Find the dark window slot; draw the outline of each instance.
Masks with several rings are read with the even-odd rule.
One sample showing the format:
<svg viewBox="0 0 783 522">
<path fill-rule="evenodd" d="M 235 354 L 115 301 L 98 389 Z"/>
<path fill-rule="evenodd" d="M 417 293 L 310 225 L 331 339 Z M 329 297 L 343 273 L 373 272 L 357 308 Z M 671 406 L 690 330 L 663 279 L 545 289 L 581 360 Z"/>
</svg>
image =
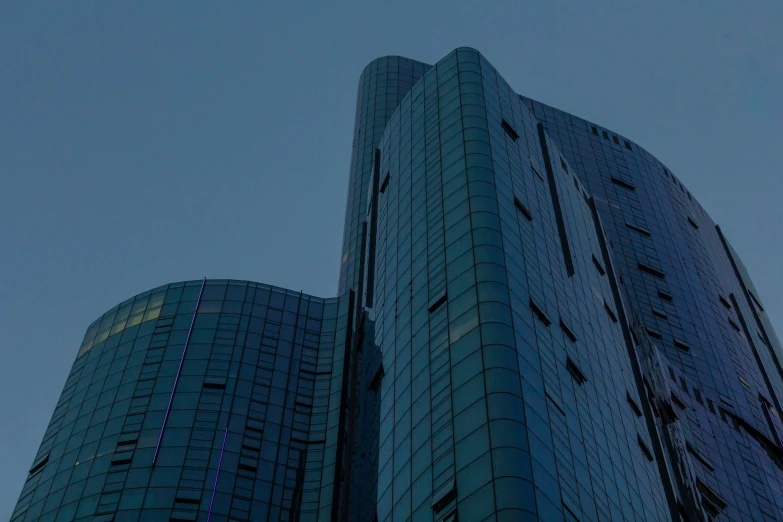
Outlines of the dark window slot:
<svg viewBox="0 0 783 522">
<path fill-rule="evenodd" d="M 687 217 L 689 223 L 694 229 L 698 229 L 699 227 L 697 223 L 689 216 L 688 219 Z"/>
<path fill-rule="evenodd" d="M 115 466 L 116 465 L 128 464 L 132 461 L 133 453 L 123 453 L 114 456 L 111 461 L 111 465 Z"/>
<path fill-rule="evenodd" d="M 690 349 L 689 345 L 685 342 L 675 337 L 674 339 L 673 337 L 674 346 L 683 351 L 688 352 Z"/>
<path fill-rule="evenodd" d="M 627 392 L 627 401 L 632 410 L 637 417 L 641 417 L 642 413 L 639 407 L 636 403 L 631 396 L 629 392 Z"/>
<path fill-rule="evenodd" d="M 603 138 L 608 140 L 609 138 L 608 133 L 606 131 L 602 131 L 602 134 Z"/>
<path fill-rule="evenodd" d="M 136 444 L 138 439 L 137 437 L 133 437 L 135 438 L 122 439 L 118 440 L 117 445 L 120 446 L 124 446 Z"/>
<path fill-rule="evenodd" d="M 619 145 L 620 143 L 618 137 L 615 135 L 612 136 L 614 143 Z"/>
<path fill-rule="evenodd" d="M 390 180 L 390 172 L 387 172 L 386 176 L 385 176 L 383 181 L 381 184 L 379 191 L 381 194 L 385 192 L 389 184 Z"/>
<path fill-rule="evenodd" d="M 543 181 L 544 179 L 543 177 L 531 162 L 531 168 L 536 176 Z"/>
<path fill-rule="evenodd" d="M 596 127 L 595 126 L 591 126 L 591 128 L 592 134 L 597 135 L 598 135 L 598 132 Z"/>
<path fill-rule="evenodd" d="M 748 382 L 741 376 L 738 376 L 738 378 L 742 386 L 749 390 L 750 390 L 750 386 Z"/>
<path fill-rule="evenodd" d="M 371 381 L 368 386 L 368 390 L 369 389 L 375 392 L 379 390 L 382 380 L 385 374 L 385 371 L 382 364 L 381 364 L 376 371 Z"/>
<path fill-rule="evenodd" d="M 668 319 L 668 317 L 665 312 L 659 309 L 653 307 L 652 310 L 653 315 L 662 319 Z"/>
<path fill-rule="evenodd" d="M 181 490 L 176 493 L 175 501 L 184 503 L 195 504 L 199 504 L 201 497 L 201 491 L 193 490 Z"/>
<path fill-rule="evenodd" d="M 558 190 L 556 181 L 550 158 L 550 152 L 548 148 L 547 139 L 543 124 L 539 121 L 538 128 L 539 140 L 547 174 L 552 202 L 564 260 L 566 272 L 569 277 L 574 275 L 575 271 L 572 256 L 568 242 L 565 224 L 558 194 Z"/>
<path fill-rule="evenodd" d="M 705 498 L 719 509 L 719 510 L 723 510 L 727 506 L 726 502 L 721 499 L 715 492 L 706 485 L 699 479 L 697 479 L 696 482 L 697 487 Z"/>
<path fill-rule="evenodd" d="M 651 232 L 648 230 L 644 228 L 626 222 L 626 227 L 647 237 L 651 237 Z"/>
<path fill-rule="evenodd" d="M 593 254 L 592 259 L 593 263 L 601 276 L 605 275 L 605 273 L 606 273 L 604 268 L 598 259 Z"/>
<path fill-rule="evenodd" d="M 519 136 L 512 126 L 504 119 L 503 119 L 501 123 L 502 128 L 503 128 L 506 133 L 513 141 L 517 141 L 519 138 Z"/>
<path fill-rule="evenodd" d="M 443 304 L 446 302 L 448 297 L 445 289 L 440 296 L 439 296 L 429 305 L 428 310 L 431 314 L 433 312 Z"/>
<path fill-rule="evenodd" d="M 567 173 L 568 171 L 568 167 L 566 163 L 562 157 L 560 157 L 560 163 L 563 170 Z"/>
<path fill-rule="evenodd" d="M 643 454 L 648 461 L 652 462 L 654 459 L 651 452 L 643 440 L 641 436 L 642 435 L 637 434 L 637 441 L 639 446 L 642 451 Z"/>
<path fill-rule="evenodd" d="M 577 364 L 568 356 L 566 363 L 566 368 L 569 372 L 578 385 L 582 385 L 587 379 L 579 368 Z"/>
<path fill-rule="evenodd" d="M 638 268 L 642 271 L 660 279 L 665 279 L 665 274 L 661 271 L 657 269 L 647 265 L 638 262 Z"/>
<path fill-rule="evenodd" d="M 529 305 L 535 316 L 546 326 L 550 326 L 551 321 L 544 311 L 537 306 L 535 302 L 531 299 Z"/>
<path fill-rule="evenodd" d="M 257 465 L 253 465 L 248 463 L 242 462 L 238 463 L 238 468 L 244 470 L 249 471 L 255 473 L 257 470 Z"/>
<path fill-rule="evenodd" d="M 203 388 L 210 389 L 218 389 L 222 390 L 226 388 L 226 384 L 225 382 L 213 381 L 205 381 L 203 384 Z"/>
<path fill-rule="evenodd" d="M 631 191 L 635 191 L 636 187 L 630 183 L 620 179 L 613 176 L 611 178 L 611 182 L 614 184 Z"/>
<path fill-rule="evenodd" d="M 457 495 L 456 480 L 452 479 L 448 484 L 441 489 L 433 496 L 433 500 L 431 506 L 433 511 L 437 513 L 444 509 L 451 502 L 456 499 Z"/>
<path fill-rule="evenodd" d="M 514 205 L 522 214 L 528 221 L 532 221 L 532 215 L 528 209 L 517 196 L 514 196 Z"/>
<path fill-rule="evenodd" d="M 614 323 L 618 322 L 617 316 L 616 315 L 608 303 L 604 300 L 604 308 L 612 321 Z"/>
<path fill-rule="evenodd" d="M 672 401 L 676 406 L 682 410 L 686 409 L 686 406 L 682 399 L 672 390 L 671 397 Z"/>
<path fill-rule="evenodd" d="M 731 305 L 728 300 L 726 300 L 723 296 L 719 294 L 719 299 L 721 303 L 727 309 L 731 309 Z"/>
<path fill-rule="evenodd" d="M 728 318 L 728 321 L 731 326 L 734 330 L 738 332 L 740 331 L 740 327 L 730 318 Z"/>
<path fill-rule="evenodd" d="M 564 411 L 555 399 L 547 392 L 545 392 L 546 397 L 547 397 L 552 404 L 557 410 L 560 413 L 564 416 L 566 416 L 565 412 Z"/>
<path fill-rule="evenodd" d="M 294 402 L 295 409 L 297 407 L 302 408 L 308 410 L 312 410 L 313 406 L 310 404 L 300 401 L 299 402 L 298 400 Z"/>
<path fill-rule="evenodd" d="M 560 327 L 566 336 L 571 342 L 576 343 L 577 339 L 575 335 L 572 331 L 564 322 L 562 318 L 561 318 L 559 323 Z"/>
<path fill-rule="evenodd" d="M 34 474 L 42 469 L 49 460 L 49 453 L 48 453 L 31 467 L 29 471 L 30 474 Z"/>
<path fill-rule="evenodd" d="M 625 140 L 624 139 L 624 144 L 626 149 L 631 150 L 633 150 L 629 141 Z"/>
<path fill-rule="evenodd" d="M 189 522 L 197 520 L 197 511 L 188 511 L 174 510 L 169 518 L 170 522 Z"/>
<path fill-rule="evenodd" d="M 662 334 L 661 333 L 654 330 L 648 328 L 646 331 L 649 336 L 654 338 L 656 339 L 660 339 L 662 338 Z"/>
<path fill-rule="evenodd" d="M 674 297 L 670 294 L 664 291 L 659 289 L 658 292 L 658 296 L 662 299 L 668 302 L 672 302 Z"/>
<path fill-rule="evenodd" d="M 751 299 L 756 306 L 758 308 L 760 312 L 764 313 L 764 308 L 761 304 L 759 300 L 754 294 L 754 293 L 749 290 L 748 291 L 749 296 L 750 295 Z"/>
</svg>

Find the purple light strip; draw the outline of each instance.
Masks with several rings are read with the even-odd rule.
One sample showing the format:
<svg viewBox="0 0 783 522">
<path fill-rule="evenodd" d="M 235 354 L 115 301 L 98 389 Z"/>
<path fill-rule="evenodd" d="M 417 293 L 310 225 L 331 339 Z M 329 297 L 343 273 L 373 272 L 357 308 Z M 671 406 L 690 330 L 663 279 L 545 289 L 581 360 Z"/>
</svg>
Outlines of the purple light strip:
<svg viewBox="0 0 783 522">
<path fill-rule="evenodd" d="M 190 325 L 183 350 L 168 404 L 152 461 L 153 467 L 157 458 L 168 418 L 169 416 L 174 394 L 177 386 L 178 381 L 188 346 L 200 302 L 203 292 L 206 280 L 204 276 L 202 283 L 197 302 Z"/>
<path fill-rule="evenodd" d="M 217 469 L 215 479 L 213 486 L 212 494 L 208 512 L 207 522 L 209 522 L 211 515 L 216 489 L 224 451 L 227 434 L 228 425 L 225 430 Z"/>
</svg>

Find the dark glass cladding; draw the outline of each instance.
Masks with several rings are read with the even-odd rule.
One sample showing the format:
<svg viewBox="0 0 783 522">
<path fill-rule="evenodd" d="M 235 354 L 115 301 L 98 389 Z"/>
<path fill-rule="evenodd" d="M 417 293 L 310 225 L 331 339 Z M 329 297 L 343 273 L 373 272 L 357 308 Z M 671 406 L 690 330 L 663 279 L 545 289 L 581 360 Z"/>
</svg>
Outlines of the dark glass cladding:
<svg viewBox="0 0 783 522">
<path fill-rule="evenodd" d="M 116 306 L 89 328 L 12 517 L 12 521 L 424 521 L 783 520 L 783 371 L 780 344 L 746 269 L 726 237 L 672 173 L 639 145 L 615 132 L 516 94 L 486 59 L 473 49 L 459 48 L 433 66 L 400 57 L 382 57 L 367 66 L 360 77 L 337 299 L 321 299 L 261 284 L 222 280 L 193 281 L 156 288 Z"/>
</svg>

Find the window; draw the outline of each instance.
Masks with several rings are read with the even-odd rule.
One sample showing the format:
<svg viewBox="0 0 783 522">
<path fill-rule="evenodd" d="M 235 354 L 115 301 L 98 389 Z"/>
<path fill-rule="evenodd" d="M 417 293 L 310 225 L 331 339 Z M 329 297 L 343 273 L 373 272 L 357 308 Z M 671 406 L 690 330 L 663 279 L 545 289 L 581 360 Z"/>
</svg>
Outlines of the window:
<svg viewBox="0 0 783 522">
<path fill-rule="evenodd" d="M 653 307 L 652 308 L 653 315 L 662 319 L 668 319 L 667 314 L 663 311 L 657 308 Z"/>
<path fill-rule="evenodd" d="M 616 323 L 618 321 L 617 317 L 615 313 L 605 299 L 604 301 L 604 308 L 612 321 Z"/>
<path fill-rule="evenodd" d="M 605 270 L 602 265 L 597 258 L 593 254 L 592 259 L 593 263 L 601 276 L 605 275 Z"/>
<path fill-rule="evenodd" d="M 631 392 L 627 392 L 627 401 L 632 410 L 637 417 L 641 417 L 642 413 L 639 407 L 633 399 L 630 393 Z"/>
<path fill-rule="evenodd" d="M 562 318 L 561 318 L 559 323 L 560 327 L 566 336 L 570 341 L 574 343 L 578 340 L 577 339 L 575 335 L 571 330 L 564 322 Z"/>
<path fill-rule="evenodd" d="M 689 345 L 684 341 L 675 337 L 673 338 L 674 346 L 683 351 L 688 352 L 690 349 Z"/>
<path fill-rule="evenodd" d="M 504 130 L 509 137 L 514 141 L 517 141 L 519 138 L 519 136 L 512 126 L 504 119 L 503 118 L 501 125 Z"/>
<path fill-rule="evenodd" d="M 609 138 L 608 133 L 606 131 L 602 131 L 602 134 L 604 138 L 608 140 Z"/>
<path fill-rule="evenodd" d="M 560 161 L 562 169 L 566 172 L 568 172 L 568 167 L 566 163 L 562 157 L 560 157 Z"/>
<path fill-rule="evenodd" d="M 674 297 L 670 294 L 664 291 L 659 289 L 658 292 L 658 296 L 662 299 L 668 302 L 672 302 Z"/>
<path fill-rule="evenodd" d="M 628 140 L 624 140 L 624 144 L 626 149 L 631 150 L 633 150 L 629 141 Z"/>
<path fill-rule="evenodd" d="M 698 229 L 699 227 L 697 223 L 689 216 L 687 217 L 689 223 L 694 229 Z"/>
<path fill-rule="evenodd" d="M 615 135 L 612 136 L 614 143 L 619 145 L 620 143 L 618 137 Z"/>
<path fill-rule="evenodd" d="M 517 196 L 514 196 L 514 205 L 522 214 L 528 221 L 532 221 L 532 216 L 527 208 Z"/>
<path fill-rule="evenodd" d="M 591 126 L 592 133 L 595 135 L 598 135 L 598 132 L 596 127 L 595 126 Z"/>
<path fill-rule="evenodd" d="M 740 331 L 740 327 L 730 318 L 728 318 L 728 321 L 731 326 L 734 330 L 738 332 Z"/>
<path fill-rule="evenodd" d="M 390 179 L 390 172 L 387 172 L 386 176 L 385 176 L 383 181 L 380 186 L 379 193 L 384 193 L 388 186 Z"/>
<path fill-rule="evenodd" d="M 646 329 L 648 335 L 656 339 L 660 339 L 662 338 L 662 334 L 661 333 L 654 330 L 647 328 L 649 329 Z"/>
<path fill-rule="evenodd" d="M 433 500 L 431 506 L 436 513 L 440 511 L 449 504 L 452 500 L 456 499 L 457 493 L 456 484 L 456 480 L 452 479 L 449 483 L 436 493 L 433 496 Z"/>
<path fill-rule="evenodd" d="M 581 386 L 587 379 L 581 371 L 577 364 L 568 356 L 566 364 L 566 368 L 569 372 L 574 380 Z"/>
<path fill-rule="evenodd" d="M 383 378 L 385 373 L 382 363 L 381 363 L 375 373 L 371 381 L 367 387 L 376 393 L 380 387 Z"/>
<path fill-rule="evenodd" d="M 566 416 L 566 415 L 564 411 L 555 399 L 547 392 L 545 392 L 546 397 L 547 397 L 557 410 L 564 416 Z"/>
<path fill-rule="evenodd" d="M 539 308 L 536 304 L 531 298 L 529 305 L 534 314 L 544 325 L 548 327 L 551 323 L 551 321 L 542 309 Z"/>
<path fill-rule="evenodd" d="M 620 179 L 613 176 L 611 178 L 611 182 L 619 186 L 628 190 L 635 191 L 636 187 L 630 183 Z"/>
<path fill-rule="evenodd" d="M 626 227 L 639 233 L 647 237 L 650 237 L 651 235 L 650 231 L 641 227 L 626 222 Z"/>
<path fill-rule="evenodd" d="M 730 309 L 731 308 L 731 304 L 721 295 L 719 293 L 719 299 L 720 301 L 726 309 Z"/>
<path fill-rule="evenodd" d="M 431 314 L 434 311 L 444 303 L 446 302 L 447 298 L 447 293 L 444 289 L 440 294 L 434 298 L 428 308 L 428 310 Z"/>
<path fill-rule="evenodd" d="M 643 454 L 647 460 L 651 462 L 654 460 L 651 452 L 648 447 L 645 443 L 641 436 L 642 435 L 637 434 L 637 441 Z"/>
<path fill-rule="evenodd" d="M 661 279 L 665 279 L 665 274 L 661 271 L 657 269 L 647 265 L 638 262 L 638 268 L 642 271 L 654 276 L 655 277 Z"/>
</svg>

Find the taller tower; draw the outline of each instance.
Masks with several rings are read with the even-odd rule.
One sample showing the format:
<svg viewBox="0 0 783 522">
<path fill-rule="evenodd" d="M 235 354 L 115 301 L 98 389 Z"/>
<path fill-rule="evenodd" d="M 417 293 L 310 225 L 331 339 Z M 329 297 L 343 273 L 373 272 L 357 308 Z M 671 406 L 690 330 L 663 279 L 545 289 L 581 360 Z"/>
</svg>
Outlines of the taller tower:
<svg viewBox="0 0 783 522">
<path fill-rule="evenodd" d="M 746 269 L 727 239 L 673 173 L 637 144 L 615 132 L 516 94 L 489 62 L 476 50 L 460 47 L 432 66 L 399 57 L 379 58 L 366 67 L 359 82 L 338 297 L 323 299 L 258 283 L 206 279 L 162 286 L 119 304 L 89 327 L 11 521 L 283 520 L 288 521 L 783 520 L 783 448 L 781 347 Z"/>
</svg>

